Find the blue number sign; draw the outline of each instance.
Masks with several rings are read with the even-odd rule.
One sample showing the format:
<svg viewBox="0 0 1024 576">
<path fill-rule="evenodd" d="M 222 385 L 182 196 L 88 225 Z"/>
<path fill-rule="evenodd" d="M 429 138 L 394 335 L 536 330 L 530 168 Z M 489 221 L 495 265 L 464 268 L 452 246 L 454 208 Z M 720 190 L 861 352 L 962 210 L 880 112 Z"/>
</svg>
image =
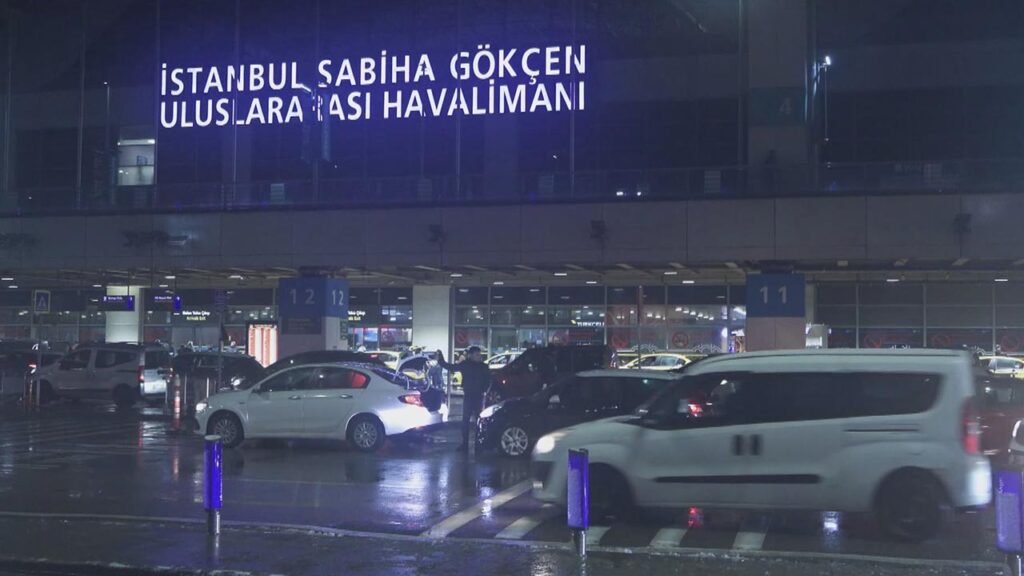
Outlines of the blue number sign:
<svg viewBox="0 0 1024 576">
<path fill-rule="evenodd" d="M 348 313 L 348 281 L 341 279 L 314 277 L 310 278 L 296 278 L 280 279 L 277 294 L 278 309 L 280 317 L 312 318 L 329 317 L 346 318 Z"/>
<path fill-rule="evenodd" d="M 748 275 L 746 293 L 747 317 L 771 317 L 775 318 L 790 317 L 805 317 L 805 280 L 802 274 L 757 274 L 759 275 Z"/>
</svg>

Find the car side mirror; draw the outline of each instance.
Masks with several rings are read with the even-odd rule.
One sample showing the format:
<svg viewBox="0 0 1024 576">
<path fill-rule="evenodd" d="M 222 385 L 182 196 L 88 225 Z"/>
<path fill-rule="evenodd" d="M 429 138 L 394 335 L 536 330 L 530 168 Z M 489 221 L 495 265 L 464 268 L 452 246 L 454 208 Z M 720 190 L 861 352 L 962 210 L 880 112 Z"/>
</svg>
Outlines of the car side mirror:
<svg viewBox="0 0 1024 576">
<path fill-rule="evenodd" d="M 559 395 L 555 394 L 549 397 L 548 404 L 549 408 L 560 407 L 561 403 Z"/>
</svg>

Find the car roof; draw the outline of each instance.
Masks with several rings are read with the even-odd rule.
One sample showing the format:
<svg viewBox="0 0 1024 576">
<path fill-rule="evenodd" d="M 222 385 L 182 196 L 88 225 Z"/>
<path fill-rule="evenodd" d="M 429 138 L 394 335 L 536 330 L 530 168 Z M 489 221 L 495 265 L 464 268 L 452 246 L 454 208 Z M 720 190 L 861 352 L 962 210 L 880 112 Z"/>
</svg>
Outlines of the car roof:
<svg viewBox="0 0 1024 576">
<path fill-rule="evenodd" d="M 751 361 L 756 365 L 762 365 L 762 361 L 834 358 L 843 360 L 924 359 L 962 360 L 967 362 L 969 358 L 968 353 L 961 351 L 933 349 L 816 349 L 800 350 L 794 349 L 724 354 L 705 358 L 693 364 L 693 369 L 698 372 L 714 372 L 736 362 L 739 368 Z"/>
<path fill-rule="evenodd" d="M 626 369 L 614 368 L 612 369 L 600 369 L 584 371 L 577 373 L 577 376 L 586 377 L 629 377 L 648 378 L 664 380 L 674 380 L 680 378 L 679 374 L 663 371 L 640 369 Z"/>
</svg>

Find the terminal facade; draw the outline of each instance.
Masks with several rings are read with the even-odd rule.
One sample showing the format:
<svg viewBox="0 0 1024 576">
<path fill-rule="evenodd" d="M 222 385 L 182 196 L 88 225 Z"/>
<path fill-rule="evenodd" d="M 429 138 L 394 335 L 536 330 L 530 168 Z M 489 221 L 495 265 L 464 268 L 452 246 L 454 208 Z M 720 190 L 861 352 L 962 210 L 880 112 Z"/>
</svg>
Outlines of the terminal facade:
<svg viewBox="0 0 1024 576">
<path fill-rule="evenodd" d="M 53 342 L 140 341 L 251 346 L 256 334 L 284 329 L 281 287 L 291 279 L 337 278 L 347 281 L 347 299 L 337 335 L 323 345 L 391 349 L 417 345 L 454 351 L 474 344 L 496 352 L 546 344 L 605 343 L 620 349 L 734 351 L 748 348 L 756 325 L 747 319 L 751 277 L 790 275 L 804 288 L 790 326 L 824 326 L 823 346 L 968 348 L 1024 353 L 1024 230 L 1018 225 L 1024 202 L 1024 6 L 1015 1 L 691 0 L 636 2 L 624 0 L 402 0 L 379 6 L 321 0 L 6 0 L 0 8 L 0 338 L 38 338 Z M 135 296 L 133 309 L 116 309 L 104 296 Z"/>
</svg>

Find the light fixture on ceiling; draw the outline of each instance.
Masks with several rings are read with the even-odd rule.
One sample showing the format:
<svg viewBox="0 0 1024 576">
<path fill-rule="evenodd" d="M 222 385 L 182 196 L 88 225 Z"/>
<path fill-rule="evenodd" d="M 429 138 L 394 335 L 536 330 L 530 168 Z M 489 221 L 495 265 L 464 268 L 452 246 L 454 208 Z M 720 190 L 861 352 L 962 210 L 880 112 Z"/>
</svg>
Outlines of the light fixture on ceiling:
<svg viewBox="0 0 1024 576">
<path fill-rule="evenodd" d="M 566 272 L 556 272 L 555 271 L 554 276 L 559 277 L 564 277 L 568 276 L 568 273 Z"/>
<path fill-rule="evenodd" d="M 695 281 L 693 280 L 684 280 L 683 279 L 682 284 L 686 285 L 690 285 L 695 284 Z"/>
</svg>

